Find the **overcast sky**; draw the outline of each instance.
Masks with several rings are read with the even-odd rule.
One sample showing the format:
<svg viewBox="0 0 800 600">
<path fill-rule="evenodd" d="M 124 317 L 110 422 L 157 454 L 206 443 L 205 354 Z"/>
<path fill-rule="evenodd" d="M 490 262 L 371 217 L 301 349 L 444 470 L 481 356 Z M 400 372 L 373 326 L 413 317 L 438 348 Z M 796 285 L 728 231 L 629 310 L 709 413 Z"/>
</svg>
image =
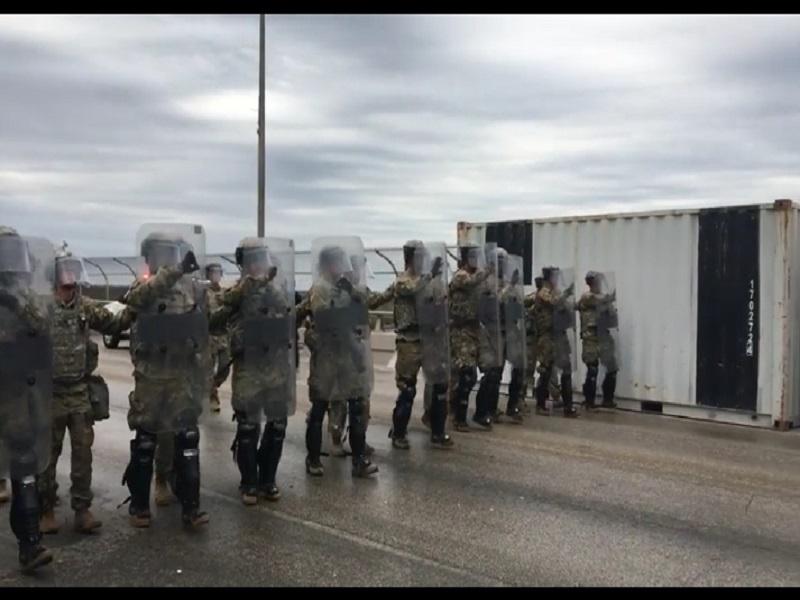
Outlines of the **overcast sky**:
<svg viewBox="0 0 800 600">
<path fill-rule="evenodd" d="M 568 16 L 343 16 L 339 17 L 271 16 L 267 18 L 267 234 L 295 238 L 298 248 L 308 248 L 313 236 L 356 233 L 368 246 L 401 244 L 410 237 L 454 242 L 456 222 L 762 202 L 800 194 L 800 17 Z M 27 16 L 1 15 L 0 20 L 0 221 L 26 232 L 69 241 L 74 250 L 90 255 L 133 255 L 135 231 L 143 221 L 191 221 L 206 225 L 210 251 L 232 251 L 240 237 L 255 234 L 257 167 L 258 16 Z"/>
</svg>

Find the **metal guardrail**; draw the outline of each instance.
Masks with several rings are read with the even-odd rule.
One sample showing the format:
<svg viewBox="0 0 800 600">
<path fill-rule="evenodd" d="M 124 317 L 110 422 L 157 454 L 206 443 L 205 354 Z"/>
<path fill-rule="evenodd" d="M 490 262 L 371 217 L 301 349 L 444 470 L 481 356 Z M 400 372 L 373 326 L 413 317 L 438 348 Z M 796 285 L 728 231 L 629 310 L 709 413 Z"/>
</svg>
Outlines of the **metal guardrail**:
<svg viewBox="0 0 800 600">
<path fill-rule="evenodd" d="M 91 283 L 92 271 L 97 271 L 105 288 L 105 298 L 97 299 L 112 300 L 112 288 L 126 288 L 137 278 L 137 270 L 143 267 L 142 257 L 128 257 L 91 257 L 83 259 L 92 267 L 89 274 Z M 370 283 L 372 289 L 385 289 L 402 269 L 403 261 L 402 247 L 379 247 L 364 249 L 374 278 Z M 300 250 L 295 252 L 295 276 L 297 289 L 302 292 L 307 290 L 311 280 L 310 250 Z M 228 285 L 238 278 L 238 270 L 232 253 L 206 253 L 206 262 L 217 262 L 223 265 L 223 282 Z M 452 246 L 448 248 L 448 253 L 452 259 L 451 270 L 455 270 L 455 254 L 451 251 L 456 248 Z M 115 268 L 119 264 L 123 269 Z"/>
</svg>

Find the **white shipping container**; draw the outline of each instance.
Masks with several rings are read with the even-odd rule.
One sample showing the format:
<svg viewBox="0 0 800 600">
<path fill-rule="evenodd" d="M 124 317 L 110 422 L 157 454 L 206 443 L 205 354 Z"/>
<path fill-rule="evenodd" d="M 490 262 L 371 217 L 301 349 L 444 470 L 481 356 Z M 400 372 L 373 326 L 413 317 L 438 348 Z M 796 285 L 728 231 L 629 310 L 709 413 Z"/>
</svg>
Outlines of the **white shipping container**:
<svg viewBox="0 0 800 600">
<path fill-rule="evenodd" d="M 576 270 L 576 298 L 585 290 L 584 275 L 589 270 L 615 273 L 619 319 L 619 363 L 617 402 L 622 408 L 660 412 L 672 415 L 786 429 L 800 422 L 800 320 L 800 219 L 797 206 L 785 199 L 773 204 L 486 223 L 458 223 L 458 243 L 493 241 L 532 262 L 532 270 L 526 269 L 526 292 L 534 289 L 532 277 L 548 264 Z M 572 387 L 579 393 L 587 370 L 580 359 L 580 339 L 577 331 L 573 345 L 577 358 Z"/>
</svg>

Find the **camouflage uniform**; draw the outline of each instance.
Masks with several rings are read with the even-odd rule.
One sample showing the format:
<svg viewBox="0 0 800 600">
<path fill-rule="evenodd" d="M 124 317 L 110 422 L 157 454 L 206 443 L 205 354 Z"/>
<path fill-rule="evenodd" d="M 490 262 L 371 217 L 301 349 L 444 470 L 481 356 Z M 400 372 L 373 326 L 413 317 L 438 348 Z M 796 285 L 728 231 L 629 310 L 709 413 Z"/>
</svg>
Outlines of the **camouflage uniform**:
<svg viewBox="0 0 800 600">
<path fill-rule="evenodd" d="M 369 322 L 346 329 L 343 337 L 333 341 L 317 334 L 317 319 L 328 310 L 345 309 L 353 304 L 363 303 L 365 310 L 369 307 L 370 293 L 364 288 L 351 287 L 346 289 L 321 277 L 311 287 L 306 297 L 297 309 L 297 321 L 311 317 L 310 326 L 306 328 L 305 343 L 310 352 L 309 375 L 308 382 L 311 407 L 307 416 L 306 445 L 308 453 L 306 460 L 306 470 L 313 475 L 322 475 L 322 468 L 319 460 L 322 438 L 322 423 L 329 406 L 337 403 L 347 407 L 350 424 L 350 443 L 352 450 L 353 474 L 362 476 L 377 470 L 366 458 L 366 431 L 369 409 L 367 404 L 372 384 L 371 356 L 365 356 L 369 348 Z M 341 413 L 336 411 L 338 407 L 331 411 L 336 419 Z"/>
<path fill-rule="evenodd" d="M 332 438 L 335 447 L 341 445 L 346 425 L 348 411 L 346 402 L 329 402 L 327 407 L 328 423 L 328 431 Z M 297 306 L 298 324 L 304 323 L 304 344 L 310 351 L 313 344 L 313 328 L 309 304 L 306 300 Z M 393 296 L 393 287 L 391 286 L 383 292 L 373 292 L 368 290 L 368 309 L 374 310 L 390 301 Z M 367 428 L 371 418 L 370 405 L 370 397 L 368 396 L 364 399 L 362 417 Z M 309 388 L 309 400 L 313 402 L 312 382 L 314 378 L 312 371 L 313 364 L 309 363 L 309 376 L 307 381 Z M 366 448 L 368 454 L 372 453 L 374 449 L 367 443 Z"/>
<path fill-rule="evenodd" d="M 523 398 L 527 395 L 527 389 L 535 390 L 535 378 L 537 371 L 537 365 L 539 360 L 538 353 L 538 340 L 534 310 L 534 302 L 536 292 L 532 292 L 525 299 L 527 333 L 526 340 L 526 358 L 527 362 L 525 382 Z M 549 385 L 549 393 L 554 402 L 559 402 L 561 397 L 559 385 L 554 376 L 552 376 Z"/>
<path fill-rule="evenodd" d="M 211 376 L 212 380 L 211 387 L 211 403 L 212 409 L 219 410 L 220 404 L 218 390 L 228 377 L 231 369 L 231 359 L 228 333 L 224 332 L 216 335 L 212 335 L 209 340 L 212 365 Z M 213 312 L 221 308 L 226 290 L 217 284 L 212 284 L 209 290 L 209 308 Z"/>
<path fill-rule="evenodd" d="M 617 366 L 615 358 L 614 339 L 609 335 L 598 335 L 598 312 L 603 306 L 611 303 L 614 299 L 609 295 L 589 290 L 582 295 L 576 306 L 580 314 L 582 347 L 582 360 L 587 367 L 586 379 L 583 385 L 583 393 L 587 407 L 592 408 L 595 404 L 597 379 L 599 363 L 602 362 L 606 368 L 606 374 L 602 383 L 603 405 L 607 407 L 613 407 L 613 398 L 616 382 Z"/>
<path fill-rule="evenodd" d="M 91 329 L 107 335 L 118 334 L 121 317 L 115 317 L 90 298 L 77 294 L 72 301 L 65 303 L 57 299 L 51 324 L 54 355 L 53 418 L 51 456 L 49 465 L 40 481 L 43 512 L 53 511 L 58 486 L 56 480 L 57 463 L 62 451 L 65 434 L 68 428 L 71 442 L 71 508 L 76 511 L 88 509 L 93 498 L 91 487 L 92 471 L 92 446 L 94 439 L 93 426 L 94 422 L 87 378 L 92 373 L 97 362 L 97 346 L 89 338 Z"/>
<path fill-rule="evenodd" d="M 277 499 L 279 493 L 275 480 L 278 464 L 281 458 L 289 411 L 294 408 L 294 352 L 289 337 L 296 327 L 286 318 L 292 316 L 293 301 L 268 276 L 256 277 L 246 274 L 224 294 L 223 309 L 228 316 L 231 350 L 233 361 L 232 402 L 238 430 L 232 448 L 241 474 L 240 488 L 244 496 L 254 497 L 257 491 L 270 499 Z M 248 358 L 249 347 L 246 342 L 246 319 L 264 319 L 286 324 L 286 340 L 274 339 L 264 354 Z M 263 433 L 259 444 L 261 415 L 267 416 Z"/>
<path fill-rule="evenodd" d="M 451 395 L 456 425 L 465 426 L 470 392 L 477 381 L 477 368 L 480 358 L 480 331 L 478 319 L 478 296 L 480 285 L 490 274 L 486 270 L 471 272 L 462 266 L 454 275 L 449 285 L 449 327 L 452 373 L 450 387 L 453 391 Z"/>
<path fill-rule="evenodd" d="M 36 476 L 46 467 L 49 457 L 52 387 L 52 349 L 47 310 L 32 283 L 45 270 L 43 265 L 55 259 L 52 245 L 45 241 L 42 256 L 36 256 L 29 243 L 10 227 L 0 226 L 0 249 L 0 357 L 0 474 L 9 474 L 11 489 L 10 526 L 19 546 L 19 561 L 23 571 L 30 572 L 52 561 L 52 554 L 41 545 L 42 534 L 39 525 L 41 510 Z"/>
<path fill-rule="evenodd" d="M 537 409 L 544 410 L 555 367 L 561 371 L 561 393 L 564 403 L 564 409 L 565 415 L 572 416 L 574 412 L 572 401 L 571 365 L 569 361 L 570 351 L 570 345 L 566 332 L 554 334 L 553 319 L 555 310 L 564 308 L 567 296 L 555 290 L 549 282 L 545 282 L 542 288 L 536 292 L 534 304 L 534 317 L 537 336 L 537 345 L 536 349 L 539 362 L 538 368 L 540 375 L 536 391 Z"/>
<path fill-rule="evenodd" d="M 396 280 L 384 293 L 383 303 L 390 299 L 394 299 L 394 316 L 396 355 L 395 370 L 395 381 L 399 392 L 393 414 L 393 424 L 389 434 L 395 447 L 406 449 L 409 445 L 406 439 L 408 423 L 411 416 L 413 401 L 416 395 L 416 388 L 418 375 L 423 366 L 423 345 L 417 313 L 418 296 L 426 289 L 439 298 L 444 298 L 446 294 L 442 278 L 435 278 L 429 273 L 421 275 L 417 274 L 410 267 L 397 276 Z M 446 418 L 446 382 L 442 385 L 434 385 L 430 395 L 440 397 L 445 406 L 436 407 L 442 419 L 432 419 L 432 440 L 436 445 L 450 444 L 449 438 L 444 433 L 444 422 Z M 420 242 L 408 242 L 404 248 L 408 250 L 407 264 L 412 264 L 414 251 L 424 252 L 424 245 Z"/>
<path fill-rule="evenodd" d="M 131 460 L 123 478 L 131 493 L 130 512 L 132 519 L 147 527 L 150 517 L 149 498 L 156 442 L 164 450 L 169 450 L 167 438 L 171 439 L 174 449 L 171 479 L 172 487 L 182 504 L 184 522 L 201 523 L 208 521 L 206 515 L 199 511 L 199 434 L 197 421 L 202 410 L 202 402 L 208 392 L 208 374 L 211 360 L 208 345 L 186 339 L 180 359 L 188 362 L 182 367 L 164 365 L 152 358 L 154 349 L 139 340 L 138 327 L 142 315 L 152 314 L 155 308 L 160 315 L 162 306 L 180 307 L 185 316 L 197 311 L 205 317 L 214 333 L 219 332 L 225 320 L 209 313 L 208 292 L 192 275 L 185 275 L 181 266 L 161 266 L 154 277 L 137 280 L 127 294 L 122 329 L 131 324 L 131 356 L 134 367 L 134 389 L 129 398 L 128 425 L 137 435 L 131 442 Z M 170 416 L 161 413 L 171 411 Z M 166 470 L 166 458 L 162 467 Z"/>
</svg>

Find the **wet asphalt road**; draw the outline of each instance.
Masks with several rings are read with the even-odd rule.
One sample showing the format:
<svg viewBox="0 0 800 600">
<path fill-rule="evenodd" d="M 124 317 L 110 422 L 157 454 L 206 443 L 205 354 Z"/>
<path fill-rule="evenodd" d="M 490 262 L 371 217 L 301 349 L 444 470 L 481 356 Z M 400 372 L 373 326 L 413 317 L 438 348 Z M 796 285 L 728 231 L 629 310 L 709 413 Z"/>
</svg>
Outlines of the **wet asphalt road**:
<svg viewBox="0 0 800 600">
<path fill-rule="evenodd" d="M 318 480 L 305 476 L 304 414 L 308 407 L 304 367 L 298 377 L 298 413 L 291 419 L 278 478 L 284 496 L 278 503 L 244 507 L 237 496 L 238 474 L 229 449 L 233 435 L 228 384 L 222 389 L 222 415 L 204 414 L 201 428 L 202 506 L 211 514 L 210 526 L 197 533 L 183 530 L 178 505 L 155 510 L 152 528 L 134 531 L 127 523 L 127 506 L 117 509 L 128 493 L 119 483 L 128 458 L 130 434 L 126 426 L 127 395 L 133 383 L 127 349 L 102 352 L 100 370 L 112 388 L 112 418 L 96 426 L 94 469 L 95 515 L 105 523 L 100 533 L 86 537 L 73 532 L 69 502 L 68 449 L 59 464 L 61 533 L 44 538 L 55 554 L 55 562 L 32 578 L 18 573 L 15 542 L 8 525 L 8 504 L 0 506 L 0 585 L 173 585 L 234 586 L 311 585 L 393 586 L 800 585 L 800 435 L 623 412 L 584 413 L 579 420 L 532 416 L 522 425 L 496 425 L 494 431 L 454 434 L 457 446 L 450 452 L 428 448 L 428 431 L 420 424 L 421 398 L 417 399 L 410 429 L 411 451 L 392 450 L 387 435 L 394 398 L 393 372 L 385 366 L 390 355 L 376 354 L 376 384 L 368 440 L 375 448 L 380 472 L 374 481 L 352 480 L 348 458 L 323 458 L 327 474 Z"/>
</svg>

